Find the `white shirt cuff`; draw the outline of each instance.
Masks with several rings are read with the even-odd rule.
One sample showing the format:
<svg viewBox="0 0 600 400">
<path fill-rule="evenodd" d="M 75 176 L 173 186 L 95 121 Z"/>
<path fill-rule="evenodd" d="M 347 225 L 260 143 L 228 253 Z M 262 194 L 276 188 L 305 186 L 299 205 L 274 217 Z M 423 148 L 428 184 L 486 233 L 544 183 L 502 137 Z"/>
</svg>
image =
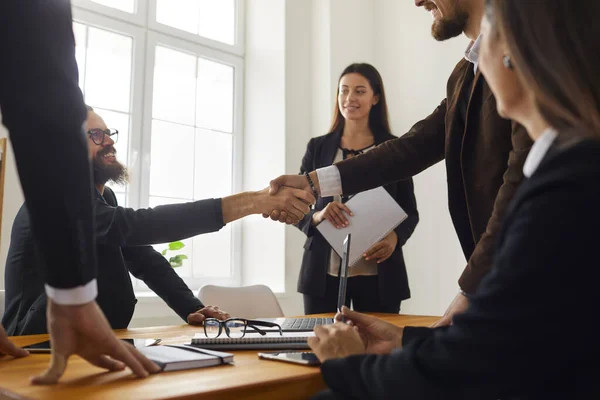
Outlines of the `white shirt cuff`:
<svg viewBox="0 0 600 400">
<path fill-rule="evenodd" d="M 338 168 L 334 165 L 326 167 L 317 169 L 316 171 L 319 182 L 320 190 L 321 197 L 326 197 L 343 194 L 342 189 L 341 176 Z"/>
<path fill-rule="evenodd" d="M 85 285 L 68 289 L 62 289 L 54 288 L 46 284 L 45 289 L 47 296 L 59 305 L 81 305 L 86 304 L 94 300 L 97 296 L 97 282 L 95 278 Z"/>
</svg>

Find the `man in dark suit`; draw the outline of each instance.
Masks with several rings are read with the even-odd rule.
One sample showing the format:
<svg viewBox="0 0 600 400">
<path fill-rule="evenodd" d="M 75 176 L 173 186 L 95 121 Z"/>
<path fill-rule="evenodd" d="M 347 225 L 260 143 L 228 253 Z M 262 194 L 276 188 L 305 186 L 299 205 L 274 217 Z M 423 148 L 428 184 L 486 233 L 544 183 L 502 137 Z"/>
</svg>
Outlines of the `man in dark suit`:
<svg viewBox="0 0 600 400">
<path fill-rule="evenodd" d="M 260 192 L 247 192 L 226 197 L 138 210 L 118 206 L 114 192 L 104 185 L 109 181 L 120 183 L 126 182 L 127 169 L 117 160 L 114 145 L 117 131 L 108 129 L 102 118 L 89 108 L 86 128 L 96 190 L 94 204 L 95 208 L 98 269 L 98 293 L 97 302 L 114 330 L 126 328 L 132 318 L 136 301 L 129 273 L 141 279 L 165 301 L 181 318 L 192 324 L 201 324 L 207 316 L 222 319 L 229 318 L 228 314 L 212 306 L 205 307 L 179 277 L 165 258 L 149 245 L 174 241 L 221 229 L 225 224 L 248 215 L 267 212 L 291 204 L 298 208 L 297 219 L 309 210 L 307 203 L 313 200 L 301 190 L 297 189 L 283 191 L 276 196 L 270 196 L 267 189 Z M 5 273 L 7 307 L 2 321 L 9 335 L 28 335 L 46 332 L 46 297 L 37 266 L 39 262 L 31 235 L 28 206 L 23 204 L 14 222 Z M 305 197 L 306 203 L 296 198 L 294 193 Z M 56 195 L 52 191 L 48 197 Z"/>
<path fill-rule="evenodd" d="M 92 191 L 85 139 L 82 134 L 82 124 L 85 120 L 85 109 L 81 92 L 77 83 L 78 75 L 75 59 L 70 4 L 69 0 L 3 0 L 0 4 L 0 105 L 2 112 L 2 121 L 9 131 L 24 194 L 32 210 L 32 230 L 41 260 L 40 270 L 49 299 L 48 311 L 50 332 L 53 343 L 52 361 L 48 370 L 32 381 L 36 383 L 52 383 L 57 381 L 64 372 L 68 358 L 75 353 L 99 367 L 118 371 L 128 365 L 137 376 L 143 377 L 160 369 L 131 346 L 126 346 L 116 338 L 94 300 L 96 268 L 93 226 Z M 27 352 L 17 349 L 8 342 L 4 329 L 0 327 L 0 355 L 25 356 Z M 56 195 L 48 196 L 52 190 Z"/>
<path fill-rule="evenodd" d="M 496 101 L 487 83 L 477 68 L 480 24 L 484 8 L 483 0 L 460 2 L 453 0 L 415 0 L 415 4 L 432 12 L 434 19 L 432 33 L 436 40 L 445 40 L 464 33 L 473 41 L 467 50 L 465 58 L 457 64 L 448 81 L 447 96 L 430 116 L 415 124 L 408 133 L 397 139 L 386 142 L 365 154 L 310 173 L 316 191 L 323 197 L 341 193 L 348 195 L 412 177 L 442 160 L 446 162 L 450 214 L 464 254 L 468 262 L 459 282 L 460 290 L 438 325 L 450 325 L 453 314 L 465 311 L 468 305 L 467 296 L 474 294 L 481 280 L 491 270 L 493 246 L 508 205 L 523 177 L 522 168 L 532 143 L 524 128 L 500 117 L 496 109 Z M 273 193 L 282 185 L 312 190 L 307 178 L 297 175 L 285 175 L 271 182 Z M 285 220 L 285 216 L 274 213 L 271 218 Z"/>
</svg>

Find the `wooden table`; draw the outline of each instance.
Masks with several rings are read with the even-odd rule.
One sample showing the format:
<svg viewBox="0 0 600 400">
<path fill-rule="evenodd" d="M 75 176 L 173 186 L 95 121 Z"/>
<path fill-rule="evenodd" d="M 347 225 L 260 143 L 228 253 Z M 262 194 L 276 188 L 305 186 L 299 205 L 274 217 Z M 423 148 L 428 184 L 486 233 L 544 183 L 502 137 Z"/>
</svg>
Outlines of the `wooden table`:
<svg viewBox="0 0 600 400">
<path fill-rule="evenodd" d="M 123 399 L 237 399 L 305 399 L 325 388 L 319 368 L 259 359 L 255 351 L 233 351 L 236 364 L 191 370 L 156 374 L 145 379 L 135 379 L 129 370 L 110 373 L 88 364 L 78 357 L 71 357 L 66 373 L 57 386 L 34 386 L 29 384 L 29 377 L 42 371 L 47 367 L 50 356 L 46 354 L 33 354 L 25 358 L 14 360 L 0 359 L 0 399 L 98 399 L 102 400 Z M 189 343 L 190 337 L 199 332 L 198 327 L 183 326 L 143 328 L 115 331 L 120 338 L 162 338 L 164 344 Z M 440 317 L 409 316 L 390 314 L 376 315 L 399 326 L 428 326 Z M 48 335 L 34 335 L 10 338 L 18 345 L 22 346 L 46 340 Z"/>
</svg>

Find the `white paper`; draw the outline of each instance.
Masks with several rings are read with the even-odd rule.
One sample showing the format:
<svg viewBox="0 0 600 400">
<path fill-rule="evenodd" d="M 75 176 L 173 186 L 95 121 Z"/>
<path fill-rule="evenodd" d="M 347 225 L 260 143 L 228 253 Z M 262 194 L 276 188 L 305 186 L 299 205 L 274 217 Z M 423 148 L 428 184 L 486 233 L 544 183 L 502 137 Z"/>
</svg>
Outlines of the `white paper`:
<svg viewBox="0 0 600 400">
<path fill-rule="evenodd" d="M 349 264 L 350 268 L 357 263 L 365 252 L 407 218 L 407 214 L 382 186 L 374 189 L 357 194 L 345 203 L 354 215 L 352 216 L 347 215 L 349 223 L 348 227 L 337 229 L 327 220 L 320 223 L 317 228 L 340 257 L 342 256 L 343 242 L 347 234 L 351 233 Z"/>
</svg>

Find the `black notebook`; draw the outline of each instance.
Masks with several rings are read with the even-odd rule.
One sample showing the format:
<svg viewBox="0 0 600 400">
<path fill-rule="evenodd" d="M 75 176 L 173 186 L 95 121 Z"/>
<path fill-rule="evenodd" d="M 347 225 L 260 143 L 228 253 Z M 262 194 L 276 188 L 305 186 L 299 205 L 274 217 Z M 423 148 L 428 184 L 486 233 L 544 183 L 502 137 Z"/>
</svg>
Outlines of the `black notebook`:
<svg viewBox="0 0 600 400">
<path fill-rule="evenodd" d="M 278 350 L 285 349 L 293 350 L 298 349 L 308 349 L 307 338 L 314 336 L 314 332 L 285 332 L 283 336 L 273 332 L 269 332 L 264 336 L 248 333 L 242 338 L 230 338 L 228 337 L 208 338 L 202 333 L 197 333 L 192 340 L 191 345 L 195 347 L 214 349 L 233 350 L 258 349 L 274 349 Z"/>
<path fill-rule="evenodd" d="M 161 367 L 161 370 L 166 372 L 173 371 L 206 367 L 230 363 L 233 363 L 233 354 L 209 350 L 182 345 L 165 345 L 161 346 L 154 346 L 139 348 L 138 350 Z"/>
</svg>

